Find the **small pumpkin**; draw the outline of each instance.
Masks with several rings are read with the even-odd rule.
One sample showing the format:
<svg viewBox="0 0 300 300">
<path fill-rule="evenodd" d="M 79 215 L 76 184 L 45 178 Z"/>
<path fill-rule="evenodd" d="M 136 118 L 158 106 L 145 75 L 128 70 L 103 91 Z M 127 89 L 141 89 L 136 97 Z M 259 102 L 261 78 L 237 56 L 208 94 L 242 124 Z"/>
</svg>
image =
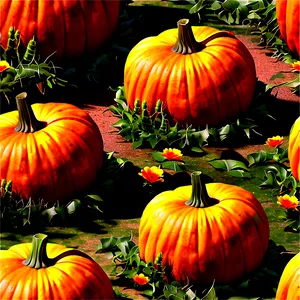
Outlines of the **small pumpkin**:
<svg viewBox="0 0 300 300">
<path fill-rule="evenodd" d="M 90 257 L 82 251 L 67 248 L 61 245 L 52 243 L 47 243 L 48 239 L 47 235 L 43 234 L 37 234 L 33 236 L 32 243 L 24 243 L 15 245 L 6 250 L 0 250 L 0 299 L 35 299 L 39 300 L 50 299 L 70 300 L 75 299 L 114 299 L 114 294 L 111 283 L 108 277 L 101 267 Z"/>
<path fill-rule="evenodd" d="M 283 40 L 287 43 L 287 45 L 291 51 L 299 57 L 300 53 L 300 23 L 299 19 L 300 9 L 300 0 L 276 0 L 276 11 L 277 19 L 281 36 Z"/>
<path fill-rule="evenodd" d="M 21 93 L 16 97 L 18 110 L 0 115 L 0 139 L 1 143 L 0 152 L 1 178 L 12 180 L 15 191 L 23 197 L 35 200 L 42 198 L 49 203 L 56 203 L 57 199 L 61 204 L 69 197 L 84 190 L 95 180 L 97 172 L 101 168 L 103 160 L 103 143 L 101 134 L 97 125 L 85 111 L 71 104 L 61 103 L 48 103 L 44 104 L 36 103 L 31 106 L 27 104 L 27 93 Z"/>
<path fill-rule="evenodd" d="M 252 272 L 259 267 L 268 248 L 269 232 L 269 226 L 267 217 L 263 208 L 253 194 L 237 186 L 221 183 L 209 183 L 205 185 L 201 179 L 203 175 L 201 172 L 193 172 L 191 177 L 192 185 L 179 187 L 173 190 L 160 193 L 149 202 L 142 214 L 139 230 L 139 246 L 141 259 L 147 262 L 154 261 L 158 254 L 162 254 L 163 264 L 171 274 L 169 279 L 192 284 L 212 284 L 214 280 L 219 284 L 229 284 Z"/>
<path fill-rule="evenodd" d="M 288 262 L 284 269 L 280 279 L 276 294 L 276 300 L 300 300 L 300 253 L 298 253 Z"/>
<path fill-rule="evenodd" d="M 291 129 L 289 137 L 288 154 L 292 175 L 294 176 L 297 181 L 299 181 L 300 177 L 300 116 L 299 116 L 294 123 Z"/>
<path fill-rule="evenodd" d="M 54 0 L 50 1 L 40 0 L 0 0 L 0 7 L 1 14 L 0 23 L 1 33 L 2 39 L 1 44 L 5 49 L 7 42 L 7 33 L 10 27 L 12 26 L 21 33 L 21 40 L 26 46 L 34 35 L 39 44 L 39 53 L 45 58 L 55 52 L 54 57 L 57 59 L 61 59 L 81 57 L 87 51 L 92 52 L 102 45 L 113 32 L 117 26 L 119 14 L 120 4 L 119 0 L 110 1 L 106 0 L 91 0 L 87 1 L 77 0 Z"/>
<path fill-rule="evenodd" d="M 232 120 L 248 110 L 251 103 L 256 85 L 256 71 L 254 61 L 252 56 L 244 44 L 231 33 L 204 26 L 190 26 L 188 19 L 178 20 L 178 29 L 169 29 L 156 36 L 143 39 L 131 50 L 126 60 L 124 72 L 124 84 L 126 97 L 129 107 L 133 110 L 135 100 L 146 101 L 149 113 L 154 113 L 157 100 L 163 101 L 163 107 L 173 121 L 182 124 L 204 125 L 209 124 L 214 125 Z"/>
</svg>

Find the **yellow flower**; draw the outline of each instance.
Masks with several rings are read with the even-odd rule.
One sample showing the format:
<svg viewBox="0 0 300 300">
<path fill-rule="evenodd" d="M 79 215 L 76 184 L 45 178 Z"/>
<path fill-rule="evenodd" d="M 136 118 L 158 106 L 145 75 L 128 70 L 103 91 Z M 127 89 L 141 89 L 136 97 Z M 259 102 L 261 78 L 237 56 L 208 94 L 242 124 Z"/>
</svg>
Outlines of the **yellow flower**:
<svg viewBox="0 0 300 300">
<path fill-rule="evenodd" d="M 149 167 L 147 166 L 142 169 L 140 173 L 137 173 L 141 176 L 147 181 L 150 183 L 158 182 L 158 181 L 162 182 L 164 181 L 162 177 L 163 175 L 163 170 L 155 166 Z"/>
<path fill-rule="evenodd" d="M 297 61 L 291 64 L 293 69 L 299 71 L 300 71 L 300 61 Z"/>
<path fill-rule="evenodd" d="M 299 204 L 299 202 L 296 196 L 290 196 L 287 194 L 283 195 L 285 196 L 280 196 L 279 195 L 277 204 L 278 204 L 284 207 L 286 210 L 291 209 L 296 209 L 296 208 Z"/>
<path fill-rule="evenodd" d="M 1 59 L 0 64 L 0 73 L 1 73 L 7 69 L 11 67 L 10 66 L 8 62 L 4 60 L 2 61 Z"/>
<path fill-rule="evenodd" d="M 275 136 L 271 137 L 273 138 L 268 138 L 266 142 L 267 145 L 271 147 L 277 147 L 283 143 L 284 139 L 282 136 L 278 136 L 279 135 Z"/>
<path fill-rule="evenodd" d="M 136 274 L 133 278 L 134 282 L 139 285 L 144 285 L 148 283 L 149 282 L 149 278 L 142 273 L 138 274 Z"/>
<path fill-rule="evenodd" d="M 174 149 L 170 148 L 165 148 L 162 153 L 163 156 L 169 160 L 180 160 L 182 155 L 181 151 L 177 149 L 173 148 Z"/>
</svg>

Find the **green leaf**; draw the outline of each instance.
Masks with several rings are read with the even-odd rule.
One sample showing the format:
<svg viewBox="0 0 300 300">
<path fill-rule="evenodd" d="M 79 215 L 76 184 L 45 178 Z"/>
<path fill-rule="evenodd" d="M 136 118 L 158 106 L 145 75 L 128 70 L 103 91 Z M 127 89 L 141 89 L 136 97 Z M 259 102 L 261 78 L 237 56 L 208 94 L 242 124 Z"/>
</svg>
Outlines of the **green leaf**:
<svg viewBox="0 0 300 300">
<path fill-rule="evenodd" d="M 235 9 L 237 9 L 240 5 L 239 1 L 235 0 L 226 0 L 222 5 L 223 8 L 232 13 Z"/>
<path fill-rule="evenodd" d="M 166 160 L 166 157 L 163 156 L 161 152 L 153 152 L 151 153 L 154 160 L 158 162 L 162 162 Z"/>
<path fill-rule="evenodd" d="M 228 172 L 228 174 L 234 177 L 241 178 L 252 178 L 252 176 L 249 172 L 242 170 L 232 170 Z"/>
<path fill-rule="evenodd" d="M 132 143 L 132 145 L 133 149 L 137 149 L 139 147 L 143 144 L 143 139 L 141 136 L 140 138 Z"/>
<path fill-rule="evenodd" d="M 166 169 L 170 169 L 176 171 L 182 171 L 182 168 L 176 163 L 171 161 L 167 161 L 162 163 L 162 168 Z"/>
<path fill-rule="evenodd" d="M 189 11 L 190 14 L 193 14 L 198 12 L 202 9 L 203 5 L 203 2 L 206 0 L 198 0 L 198 1 Z"/>
<path fill-rule="evenodd" d="M 282 72 L 278 72 L 278 73 L 274 75 L 269 79 L 272 80 L 278 79 L 285 78 L 284 74 Z"/>
<path fill-rule="evenodd" d="M 121 127 L 121 128 L 129 126 L 129 122 L 123 119 L 118 120 L 120 121 L 115 122 L 112 126 L 117 127 Z"/>
<path fill-rule="evenodd" d="M 216 169 L 219 170 L 225 170 L 229 171 L 235 169 L 242 169 L 248 171 L 248 169 L 246 165 L 243 162 L 229 159 L 227 160 L 224 159 L 220 160 L 216 159 L 218 160 L 214 160 L 207 162 L 211 165 Z"/>
</svg>

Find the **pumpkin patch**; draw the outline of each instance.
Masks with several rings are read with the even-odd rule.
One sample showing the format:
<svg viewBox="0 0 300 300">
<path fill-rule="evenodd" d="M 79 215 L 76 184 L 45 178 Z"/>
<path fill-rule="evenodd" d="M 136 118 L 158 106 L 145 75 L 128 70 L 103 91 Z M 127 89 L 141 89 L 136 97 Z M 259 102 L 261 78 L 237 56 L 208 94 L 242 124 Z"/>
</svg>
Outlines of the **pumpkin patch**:
<svg viewBox="0 0 300 300">
<path fill-rule="evenodd" d="M 26 92 L 17 96 L 18 110 L 0 115 L 0 135 L 1 145 L 0 152 L 1 178 L 8 178 L 13 181 L 15 192 L 26 198 L 32 197 L 34 201 L 41 199 L 50 203 L 58 201 L 62 203 L 77 192 L 84 190 L 94 181 L 97 171 L 101 168 L 103 160 L 103 143 L 101 134 L 96 124 L 86 112 L 74 105 L 61 103 L 33 104 L 32 108 L 27 103 Z"/>
<path fill-rule="evenodd" d="M 239 187 L 220 183 L 210 183 L 205 185 L 201 180 L 201 172 L 192 172 L 192 185 L 179 187 L 173 191 L 166 191 L 158 195 L 148 203 L 141 218 L 139 230 L 139 243 L 140 255 L 146 262 L 153 261 L 162 252 L 163 263 L 166 268 L 170 269 L 171 279 L 187 283 L 195 284 L 230 283 L 241 278 L 246 274 L 253 272 L 260 265 L 268 247 L 269 231 L 268 220 L 263 208 L 253 194 Z"/>
<path fill-rule="evenodd" d="M 67 248 L 59 244 L 47 243 L 48 237 L 44 234 L 35 234 L 31 243 L 16 244 L 7 250 L 0 250 L 0 266 L 1 270 L 0 279 L 0 295 L 1 299 L 38 299 L 42 300 L 47 299 L 64 299 L 68 300 L 77 299 L 114 299 L 114 295 L 111 283 L 108 277 L 101 267 L 86 254 L 77 250 Z"/>
<path fill-rule="evenodd" d="M 33 36 L 37 38 L 40 54 L 44 59 L 53 53 L 56 59 L 77 58 L 83 56 L 84 53 L 93 52 L 107 40 L 116 28 L 118 22 L 120 1 L 90 1 L 68 0 L 63 1 L 59 0 L 51 1 L 37 0 L 28 0 L 24 1 L 14 0 L 2 0 L 0 4 L 1 17 L 0 24 L 2 38 L 1 43 L 4 47 L 7 42 L 7 32 L 12 25 L 22 33 L 21 40 L 26 46 Z"/>
<path fill-rule="evenodd" d="M 248 49 L 231 33 L 204 26 L 190 26 L 189 20 L 183 19 L 178 22 L 178 29 L 169 29 L 156 36 L 146 38 L 138 43 L 130 52 L 125 63 L 124 76 L 124 85 L 127 102 L 130 108 L 133 109 L 135 100 L 146 101 L 149 113 L 153 115 L 157 100 L 162 100 L 163 107 L 168 113 L 170 119 L 183 125 L 187 124 L 200 125 L 214 125 L 230 121 L 247 111 L 251 103 L 256 85 L 256 71 L 254 61 Z"/>
<path fill-rule="evenodd" d="M 289 137 L 288 155 L 291 168 L 291 171 L 294 177 L 299 181 L 300 171 L 300 116 L 294 123 L 291 129 Z"/>
</svg>

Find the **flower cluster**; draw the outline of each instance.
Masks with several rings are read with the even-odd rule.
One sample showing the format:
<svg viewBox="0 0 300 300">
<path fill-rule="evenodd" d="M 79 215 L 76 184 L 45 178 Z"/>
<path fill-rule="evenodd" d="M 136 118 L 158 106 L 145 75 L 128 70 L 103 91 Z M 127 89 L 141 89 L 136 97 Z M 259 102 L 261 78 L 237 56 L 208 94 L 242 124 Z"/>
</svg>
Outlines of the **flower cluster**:
<svg viewBox="0 0 300 300">
<path fill-rule="evenodd" d="M 278 135 L 267 139 L 266 144 L 267 145 L 271 147 L 277 148 L 278 147 L 283 143 L 284 139 L 282 136 L 278 136 Z"/>
<path fill-rule="evenodd" d="M 297 61 L 291 64 L 291 65 L 295 72 L 296 71 L 300 71 L 300 61 Z"/>
<path fill-rule="evenodd" d="M 145 285 L 151 280 L 148 279 L 150 278 L 146 276 L 142 273 L 138 274 L 136 274 L 133 278 L 133 280 L 136 284 L 140 286 Z"/>
<path fill-rule="evenodd" d="M 168 160 L 174 160 L 178 161 L 181 160 L 182 154 L 180 150 L 173 148 L 174 149 L 170 148 L 165 148 L 162 153 L 162 157 L 163 156 Z"/>
<path fill-rule="evenodd" d="M 145 167 L 144 167 L 138 175 L 142 176 L 145 180 L 151 184 L 157 182 L 162 182 L 164 181 L 163 176 L 164 171 L 158 167 L 154 166 L 151 167 L 147 166 Z"/>
<path fill-rule="evenodd" d="M 0 63 L 0 73 L 1 73 L 10 68 L 10 66 L 8 62 L 4 60 L 1 60 Z"/>
<path fill-rule="evenodd" d="M 291 209 L 294 210 L 298 210 L 297 208 L 299 205 L 299 201 L 296 196 L 289 196 L 288 194 L 284 194 L 286 195 L 280 196 L 279 195 L 278 199 L 277 203 L 287 210 Z"/>
</svg>

